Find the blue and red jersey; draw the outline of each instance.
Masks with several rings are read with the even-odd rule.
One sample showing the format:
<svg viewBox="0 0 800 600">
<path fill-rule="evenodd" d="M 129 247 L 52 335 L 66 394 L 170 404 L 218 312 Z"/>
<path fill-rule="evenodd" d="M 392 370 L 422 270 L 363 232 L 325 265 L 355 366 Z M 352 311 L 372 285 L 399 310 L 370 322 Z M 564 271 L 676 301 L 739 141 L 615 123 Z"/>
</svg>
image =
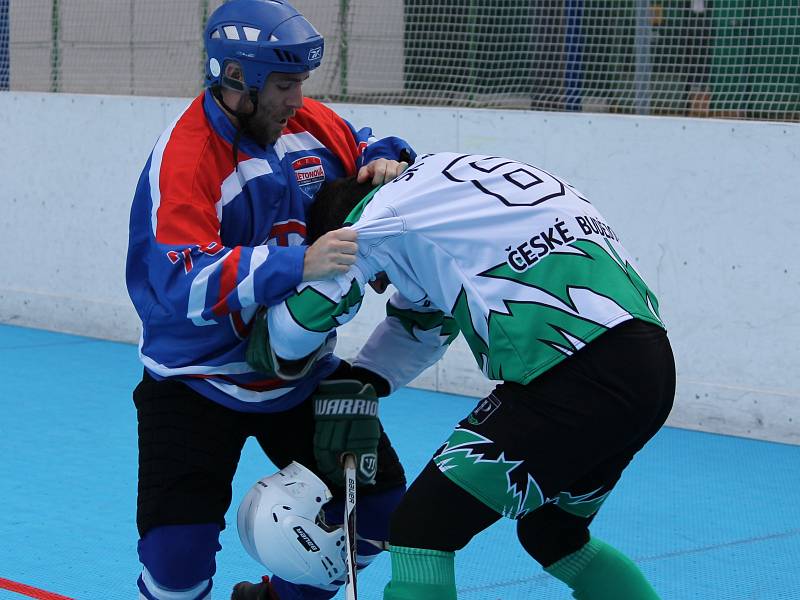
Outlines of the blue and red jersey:
<svg viewBox="0 0 800 600">
<path fill-rule="evenodd" d="M 131 211 L 126 276 L 128 291 L 143 325 L 138 353 L 146 369 L 156 378 L 178 378 L 203 395 L 236 410 L 252 412 L 282 411 L 300 402 L 312 392 L 318 381 L 333 370 L 339 360 L 329 354 L 305 379 L 289 383 L 254 372 L 244 359 L 251 319 L 260 305 L 272 306 L 287 297 L 301 281 L 305 248 L 305 211 L 324 181 L 354 174 L 360 166 L 380 157 L 396 159 L 403 148 L 414 154 L 405 142 L 397 138 L 374 139 L 370 128 L 357 129 L 323 105 L 308 98 L 274 145 L 264 148 L 242 136 L 234 165 L 233 143 L 237 130 L 207 90 L 192 102 L 159 138 L 138 181 Z"/>
</svg>

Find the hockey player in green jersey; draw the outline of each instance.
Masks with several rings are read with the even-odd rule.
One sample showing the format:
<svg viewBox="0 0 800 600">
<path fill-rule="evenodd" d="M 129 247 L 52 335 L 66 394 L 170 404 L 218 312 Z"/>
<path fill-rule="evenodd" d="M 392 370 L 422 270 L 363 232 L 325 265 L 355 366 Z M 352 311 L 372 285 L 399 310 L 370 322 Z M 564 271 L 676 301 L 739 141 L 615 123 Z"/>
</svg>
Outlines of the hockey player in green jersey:
<svg viewBox="0 0 800 600">
<path fill-rule="evenodd" d="M 610 545 L 590 535 L 588 527 L 636 452 L 662 427 L 672 406 L 675 388 L 674 360 L 654 295 L 642 279 L 616 233 L 587 199 L 564 181 L 539 168 L 507 158 L 441 153 L 423 156 L 399 177 L 378 189 L 342 179 L 320 193 L 308 217 L 309 240 L 345 223 L 358 233 L 358 258 L 348 273 L 330 281 L 302 283 L 292 297 L 262 313 L 250 345 L 249 360 L 263 370 L 286 374 L 288 368 L 301 371 L 330 351 L 332 332 L 357 314 L 367 284 L 382 292 L 390 281 L 398 290 L 387 303 L 387 313 L 352 363 L 381 375 L 387 382 L 382 396 L 406 384 L 441 357 L 458 332 L 463 334 L 482 373 L 499 384 L 457 426 L 411 486 L 392 518 L 389 540 L 393 575 L 384 592 L 384 600 L 448 600 L 456 598 L 454 556 L 473 536 L 504 516 L 516 520 L 520 544 L 547 572 L 567 584 L 579 600 L 647 600 L 659 597 L 633 562 Z M 357 425 L 342 427 L 335 452 L 347 450 L 349 434 L 356 438 L 365 415 Z M 352 399 L 364 399 L 365 387 L 353 384 Z"/>
</svg>

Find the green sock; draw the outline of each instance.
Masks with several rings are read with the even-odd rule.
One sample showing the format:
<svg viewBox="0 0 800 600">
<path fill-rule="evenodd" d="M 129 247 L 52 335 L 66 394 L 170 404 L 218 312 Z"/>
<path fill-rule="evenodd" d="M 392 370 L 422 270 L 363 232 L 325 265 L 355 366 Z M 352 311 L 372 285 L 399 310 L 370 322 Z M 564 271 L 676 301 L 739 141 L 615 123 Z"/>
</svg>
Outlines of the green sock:
<svg viewBox="0 0 800 600">
<path fill-rule="evenodd" d="M 573 591 L 573 597 L 578 600 L 659 600 L 659 596 L 645 578 L 637 566 L 627 557 L 612 547 L 593 537 L 585 546 L 576 552 L 567 556 L 545 569 L 550 574 L 567 584 Z"/>
<path fill-rule="evenodd" d="M 455 554 L 451 552 L 396 546 L 390 546 L 392 577 L 384 590 L 383 600 L 456 600 L 454 561 Z"/>
</svg>

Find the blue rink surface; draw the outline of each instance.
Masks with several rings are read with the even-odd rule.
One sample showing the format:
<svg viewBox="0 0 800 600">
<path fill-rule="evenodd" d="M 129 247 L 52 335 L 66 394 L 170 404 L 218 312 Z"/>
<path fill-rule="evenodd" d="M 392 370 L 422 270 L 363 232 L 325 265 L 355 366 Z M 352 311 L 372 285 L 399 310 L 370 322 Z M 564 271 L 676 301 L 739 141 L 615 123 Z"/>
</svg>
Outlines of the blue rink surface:
<svg viewBox="0 0 800 600">
<path fill-rule="evenodd" d="M 0 324 L 0 577 L 75 599 L 108 600 L 136 598 L 139 567 L 136 554 L 135 502 L 136 488 L 136 416 L 130 395 L 142 372 L 135 346 Z M 636 458 L 594 522 L 593 533 L 622 550 L 638 563 L 664 599 L 692 600 L 769 599 L 800 599 L 800 447 L 666 428 Z M 511 521 L 503 520 L 480 535 L 455 559 L 459 598 L 465 600 L 570 599 L 566 586 L 546 575 L 518 546 Z M 475 406 L 476 399 L 416 390 L 402 390 L 381 403 L 382 420 L 410 476 L 417 474 L 456 422 Z M 227 600 L 233 583 L 245 579 L 256 581 L 264 572 L 241 548 L 235 528 L 235 506 L 252 483 L 275 470 L 251 439 L 245 448 L 234 484 L 234 501 L 221 542 L 213 598 Z M 378 600 L 391 571 L 386 553 L 359 577 L 361 599 Z M 23 599 L 22 595 L 0 589 L 0 599 Z"/>
</svg>

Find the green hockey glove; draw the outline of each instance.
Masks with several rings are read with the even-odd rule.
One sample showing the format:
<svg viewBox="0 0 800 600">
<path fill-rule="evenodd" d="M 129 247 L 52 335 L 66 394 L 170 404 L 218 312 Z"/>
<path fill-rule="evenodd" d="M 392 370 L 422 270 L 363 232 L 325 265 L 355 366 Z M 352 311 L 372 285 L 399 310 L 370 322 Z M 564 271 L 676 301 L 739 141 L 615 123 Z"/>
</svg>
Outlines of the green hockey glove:
<svg viewBox="0 0 800 600">
<path fill-rule="evenodd" d="M 314 451 L 319 471 L 331 482 L 338 485 L 344 485 L 344 475 L 342 459 L 344 454 L 351 453 L 356 457 L 357 480 L 359 484 L 374 484 L 377 471 L 377 446 L 382 431 L 378 417 L 378 398 L 372 385 L 355 380 L 323 380 L 313 397 L 315 420 Z"/>
<path fill-rule="evenodd" d="M 261 373 L 272 376 L 276 376 L 276 368 L 274 356 L 270 345 L 267 325 L 266 322 L 266 308 L 261 307 L 254 317 L 252 330 L 249 336 L 246 352 L 246 361 L 253 369 Z"/>
<path fill-rule="evenodd" d="M 249 336 L 245 359 L 254 370 L 270 377 L 277 377 L 284 380 L 291 381 L 303 378 L 310 372 L 317 360 L 326 355 L 332 353 L 335 345 L 335 337 L 331 336 L 314 352 L 300 360 L 284 360 L 277 356 L 271 347 L 267 322 L 267 309 L 262 307 L 254 318 L 252 331 Z"/>
</svg>

